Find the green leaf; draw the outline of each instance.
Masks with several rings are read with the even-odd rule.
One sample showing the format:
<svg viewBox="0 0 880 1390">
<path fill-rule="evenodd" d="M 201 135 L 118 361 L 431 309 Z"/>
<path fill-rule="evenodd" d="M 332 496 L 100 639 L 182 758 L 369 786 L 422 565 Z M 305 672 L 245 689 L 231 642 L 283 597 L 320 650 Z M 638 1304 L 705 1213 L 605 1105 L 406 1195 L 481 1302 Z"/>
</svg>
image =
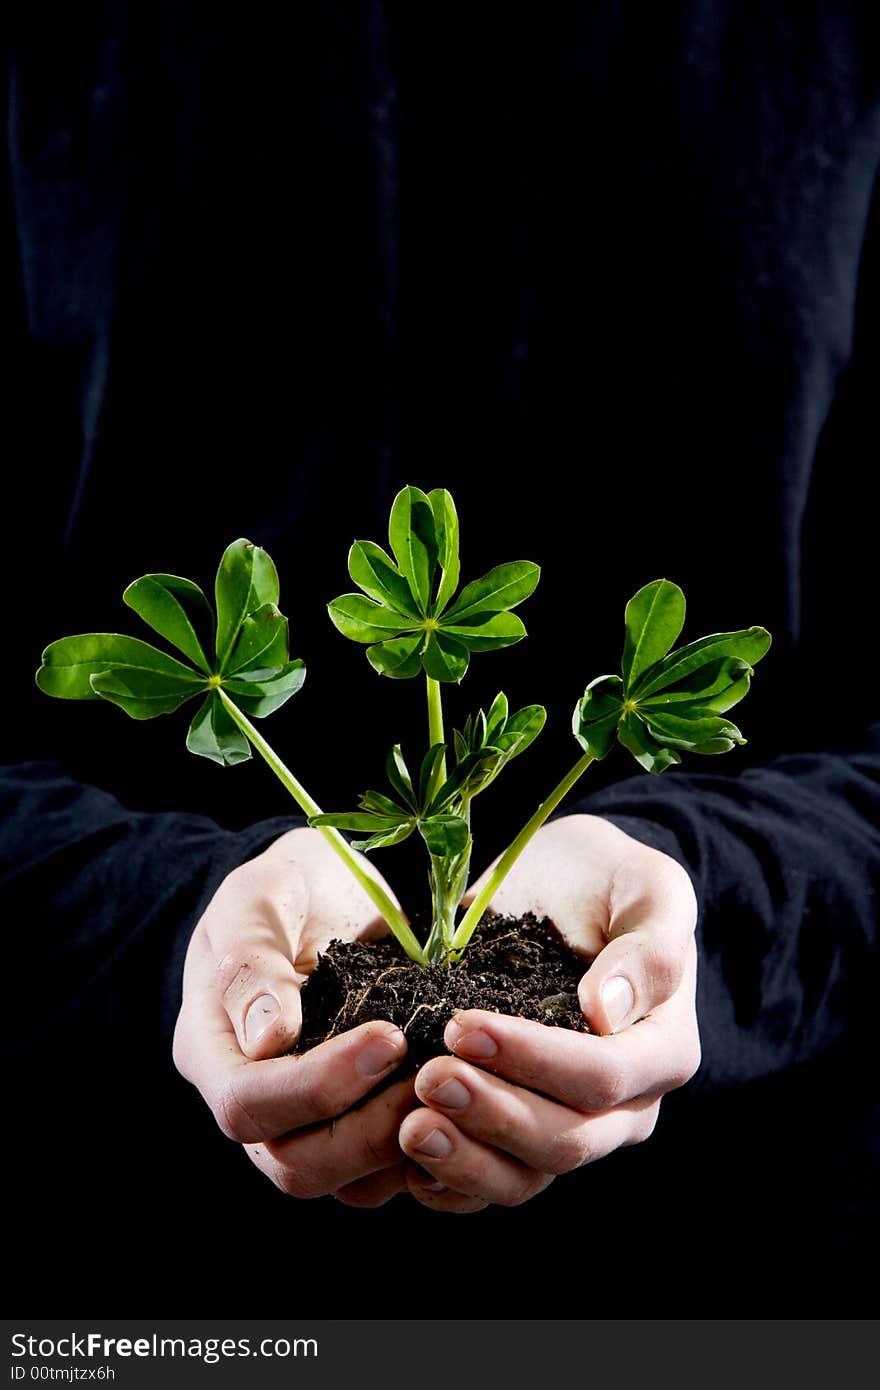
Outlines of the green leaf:
<svg viewBox="0 0 880 1390">
<path fill-rule="evenodd" d="M 424 757 L 421 765 L 419 783 L 419 795 L 418 806 L 423 810 L 426 806 L 429 792 L 438 764 L 444 756 L 446 751 L 446 744 L 441 742 L 432 746 Z"/>
<path fill-rule="evenodd" d="M 109 669 L 130 668 L 169 677 L 184 683 L 188 687 L 204 683 L 197 672 L 162 651 L 143 641 L 120 634 L 94 633 L 66 637 L 52 643 L 44 650 L 41 667 L 36 674 L 36 684 L 45 694 L 66 699 L 97 699 L 101 696 L 91 685 L 91 677 Z"/>
<path fill-rule="evenodd" d="M 617 732 L 620 742 L 649 773 L 660 774 L 668 767 L 681 762 L 680 754 L 673 749 L 663 746 L 655 741 L 638 718 L 629 713 L 620 721 Z"/>
<path fill-rule="evenodd" d="M 642 674 L 668 653 L 681 632 L 685 617 L 685 599 L 682 590 L 668 580 L 660 579 L 647 585 L 637 592 L 627 605 L 625 615 L 626 632 L 622 662 L 622 672 L 627 691 L 631 690 Z"/>
<path fill-rule="evenodd" d="M 589 683 L 579 704 L 581 722 L 597 722 L 604 719 L 611 714 L 620 714 L 623 704 L 624 689 L 622 679 L 615 675 L 602 675 Z"/>
<path fill-rule="evenodd" d="M 723 657 L 736 657 L 752 667 L 765 655 L 771 643 L 770 634 L 762 627 L 753 627 L 745 630 L 710 635 L 680 648 L 667 656 L 654 671 L 649 671 L 643 686 L 628 692 L 640 701 L 659 691 L 680 683 L 698 669 Z"/>
<path fill-rule="evenodd" d="M 734 746 L 734 741 L 724 738 L 717 738 L 696 746 L 690 750 L 694 753 L 702 755 L 714 755 L 729 752 Z"/>
<path fill-rule="evenodd" d="M 274 564 L 267 552 L 244 538 L 240 538 L 226 548 L 217 573 L 215 587 L 217 617 L 216 670 L 223 673 L 245 618 L 266 604 L 277 604 L 279 599 L 279 583 Z"/>
<path fill-rule="evenodd" d="M 405 679 L 418 675 L 421 669 L 421 653 L 424 640 L 424 633 L 420 631 L 411 635 L 387 641 L 368 647 L 366 654 L 370 663 L 380 674 L 395 679 Z"/>
<path fill-rule="evenodd" d="M 467 848 L 470 838 L 470 831 L 467 823 L 463 818 L 452 815 L 435 815 L 419 821 L 418 828 L 431 854 L 438 856 L 448 856 L 462 854 Z"/>
<path fill-rule="evenodd" d="M 492 613 L 474 614 L 467 623 L 461 624 L 444 621 L 441 625 L 441 631 L 450 635 L 473 652 L 485 651 L 507 647 L 521 640 L 526 636 L 526 629 L 521 619 L 515 614 L 508 612 Z"/>
<path fill-rule="evenodd" d="M 613 745 L 618 729 L 620 714 L 618 710 L 600 719 L 588 721 L 583 719 L 581 714 L 583 701 L 579 701 L 575 707 L 572 724 L 572 729 L 575 737 L 584 750 L 594 759 L 599 760 L 605 757 Z"/>
<path fill-rule="evenodd" d="M 518 756 L 528 748 L 541 732 L 546 722 L 546 709 L 538 705 L 531 705 L 520 710 L 510 717 L 497 741 L 504 752 L 510 747 L 511 756 Z M 491 741 L 491 729 L 488 740 Z"/>
<path fill-rule="evenodd" d="M 731 707 L 747 694 L 753 669 L 747 662 L 735 657 L 723 657 L 698 668 L 676 685 L 650 696 L 638 698 L 639 709 L 666 707 L 674 704 L 711 703 L 712 708 L 719 712 Z"/>
<path fill-rule="evenodd" d="M 432 815 L 438 813 L 463 792 L 470 796 L 475 794 L 472 783 L 477 784 L 476 790 L 480 789 L 480 774 L 491 765 L 498 755 L 498 750 L 470 751 L 458 762 L 452 772 L 433 797 L 429 805 L 423 806 L 424 813 Z"/>
<path fill-rule="evenodd" d="M 214 620 L 210 604 L 200 587 L 188 580 L 177 576 L 161 574 L 149 574 L 133 582 L 123 593 L 123 601 L 157 632 L 175 646 L 206 674 L 211 674 L 211 668 L 205 651 L 210 649 Z"/>
<path fill-rule="evenodd" d="M 450 493 L 443 489 L 435 489 L 428 496 L 434 519 L 435 534 L 438 548 L 438 560 L 442 574 L 433 608 L 434 616 L 441 614 L 453 595 L 458 585 L 460 572 L 459 551 L 459 527 L 456 509 Z"/>
<path fill-rule="evenodd" d="M 492 704 L 486 717 L 486 742 L 490 744 L 494 742 L 495 735 L 503 729 L 507 723 L 509 714 L 509 707 L 507 697 L 503 692 L 499 692 Z"/>
<path fill-rule="evenodd" d="M 91 687 L 98 695 L 123 709 L 131 717 L 141 721 L 172 712 L 188 700 L 205 691 L 205 681 L 199 679 L 193 672 L 193 678 L 185 683 L 178 678 L 163 673 L 122 666 L 95 673 L 90 678 Z"/>
<path fill-rule="evenodd" d="M 289 662 L 288 621 L 274 603 L 267 603 L 248 616 L 242 624 L 238 638 L 228 661 L 226 675 L 230 676 L 258 667 L 280 668 Z"/>
<path fill-rule="evenodd" d="M 398 613 L 359 594 L 344 594 L 328 605 L 329 616 L 339 631 L 352 640 L 364 643 L 374 643 L 413 630 L 414 620 L 403 617 Z"/>
<path fill-rule="evenodd" d="M 469 659 L 468 650 L 463 644 L 439 631 L 433 631 L 430 636 L 427 646 L 422 656 L 422 663 L 426 674 L 435 680 L 446 682 L 459 682 L 467 670 Z"/>
<path fill-rule="evenodd" d="M 273 673 L 264 676 L 262 672 L 242 673 L 239 677 L 223 680 L 224 688 L 245 713 L 256 718 L 266 717 L 279 708 L 301 688 L 306 676 L 305 666 L 301 659 L 295 659 Z"/>
<path fill-rule="evenodd" d="M 703 714 L 702 707 L 696 706 L 693 717 L 686 717 L 658 711 L 649 712 L 640 710 L 643 720 L 653 737 L 659 742 L 671 747 L 692 751 L 699 745 L 723 739 L 744 745 L 745 740 L 737 727 L 729 721 L 711 713 Z"/>
<path fill-rule="evenodd" d="M 481 578 L 466 586 L 456 602 L 445 616 L 444 627 L 456 623 L 462 624 L 475 615 L 509 610 L 516 606 L 532 593 L 540 577 L 540 567 L 532 562 L 520 561 L 498 565 Z"/>
<path fill-rule="evenodd" d="M 431 588 L 438 557 L 438 549 L 433 511 L 428 497 L 417 487 L 405 487 L 397 494 L 392 506 L 389 527 L 389 541 L 400 571 L 407 580 L 413 597 L 421 614 L 427 614 L 430 603 Z"/>
<path fill-rule="evenodd" d="M 344 830 L 372 832 L 394 828 L 400 821 L 400 817 L 384 816 L 376 813 L 362 812 L 329 812 L 309 817 L 309 825 L 314 826 L 329 826 Z"/>
<path fill-rule="evenodd" d="M 404 803 L 414 811 L 418 810 L 418 804 L 410 773 L 402 753 L 401 745 L 394 745 L 390 751 L 386 760 L 386 774 L 392 786 Z"/>
<path fill-rule="evenodd" d="M 364 852 L 369 852 L 375 849 L 393 846 L 404 841 L 411 836 L 416 827 L 416 820 L 414 819 L 401 822 L 396 829 L 377 833 L 365 839 L 352 839 L 351 844 L 352 848 Z"/>
<path fill-rule="evenodd" d="M 382 548 L 369 541 L 356 541 L 351 548 L 348 559 L 348 569 L 351 579 L 372 599 L 395 610 L 400 614 L 419 621 L 419 609 L 413 598 L 407 581 Z"/>
<path fill-rule="evenodd" d="M 230 717 L 216 691 L 211 691 L 191 722 L 186 742 L 189 751 L 224 766 L 232 766 L 252 758 L 249 743 Z"/>
<path fill-rule="evenodd" d="M 360 797 L 359 804 L 362 809 L 398 819 L 409 817 L 412 808 L 402 806 L 396 803 L 388 797 L 376 791 L 369 790 Z"/>
<path fill-rule="evenodd" d="M 612 747 L 623 708 L 623 683 L 620 677 L 613 675 L 604 675 L 594 679 L 587 687 L 583 696 L 574 709 L 572 728 L 575 737 L 585 751 L 598 760 L 604 758 Z"/>
</svg>

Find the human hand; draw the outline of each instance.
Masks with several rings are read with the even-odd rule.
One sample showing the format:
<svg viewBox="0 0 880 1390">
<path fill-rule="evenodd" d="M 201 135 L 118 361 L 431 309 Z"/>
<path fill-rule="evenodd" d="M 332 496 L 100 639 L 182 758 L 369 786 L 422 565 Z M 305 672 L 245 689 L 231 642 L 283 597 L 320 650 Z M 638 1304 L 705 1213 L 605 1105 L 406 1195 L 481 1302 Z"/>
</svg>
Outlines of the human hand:
<svg viewBox="0 0 880 1390">
<path fill-rule="evenodd" d="M 369 1022 L 297 1056 L 283 1055 L 296 1043 L 302 1020 L 300 989 L 330 939 L 354 940 L 385 934 L 374 905 L 316 829 L 302 828 L 284 834 L 262 854 L 228 874 L 194 930 L 185 961 L 182 1004 L 174 1036 L 174 1060 L 179 1072 L 198 1088 L 225 1134 L 244 1145 L 252 1161 L 284 1192 L 302 1198 L 332 1193 L 361 1206 L 377 1206 L 401 1188 L 403 1158 L 397 1139 L 399 1125 L 414 1102 L 412 1078 L 396 1083 L 353 1109 L 400 1062 L 407 1048 L 403 1033 L 389 1022 Z"/>
<path fill-rule="evenodd" d="M 484 1011 L 468 1010 L 448 1022 L 444 1042 L 456 1056 L 432 1058 L 417 1075 L 416 1094 L 423 1105 L 407 1115 L 401 1126 L 400 1145 L 416 1165 L 405 1172 L 409 1189 L 420 1202 L 440 1210 L 473 1211 L 492 1203 L 514 1206 L 536 1195 L 558 1175 L 648 1138 L 655 1127 L 662 1095 L 687 1081 L 699 1066 L 700 1050 L 695 1005 L 697 904 L 689 876 L 675 860 L 636 841 L 601 818 L 575 814 L 545 825 L 535 836 L 496 895 L 494 910 L 517 915 L 530 911 L 550 918 L 572 947 L 593 961 L 579 984 L 579 1001 L 592 1031 L 589 1035 Z"/>
</svg>

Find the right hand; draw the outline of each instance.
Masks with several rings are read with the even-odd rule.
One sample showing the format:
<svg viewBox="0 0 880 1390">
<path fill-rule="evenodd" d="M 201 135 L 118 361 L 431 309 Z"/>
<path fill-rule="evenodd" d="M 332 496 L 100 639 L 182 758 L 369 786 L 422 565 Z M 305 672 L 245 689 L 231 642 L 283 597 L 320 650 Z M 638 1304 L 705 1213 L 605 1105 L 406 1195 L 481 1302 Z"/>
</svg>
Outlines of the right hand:
<svg viewBox="0 0 880 1390">
<path fill-rule="evenodd" d="M 398 1082 L 358 1106 L 369 1091 L 391 1073 L 406 1053 L 406 1039 L 391 1022 L 371 1022 L 326 1041 L 301 1055 L 286 1055 L 302 1029 L 301 986 L 331 939 L 369 939 L 387 930 L 371 900 L 344 866 L 318 830 L 305 828 L 287 832 L 263 853 L 227 875 L 193 932 L 185 960 L 182 1003 L 174 1036 L 174 1062 L 181 1074 L 198 1088 L 225 1134 L 245 1147 L 252 1161 L 284 1192 L 303 1199 L 332 1193 L 353 1205 L 378 1206 L 404 1187 L 405 1158 L 397 1142 L 400 1124 L 415 1104 L 413 1078 Z M 366 870 L 390 890 L 365 860 Z"/>
</svg>

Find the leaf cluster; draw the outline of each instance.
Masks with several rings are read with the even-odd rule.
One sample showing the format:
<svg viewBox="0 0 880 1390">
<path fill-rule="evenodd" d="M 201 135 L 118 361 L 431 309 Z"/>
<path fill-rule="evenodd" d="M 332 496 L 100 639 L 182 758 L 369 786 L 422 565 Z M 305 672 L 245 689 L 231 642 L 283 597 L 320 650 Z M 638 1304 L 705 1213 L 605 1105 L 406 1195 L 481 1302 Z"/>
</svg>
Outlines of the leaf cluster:
<svg viewBox="0 0 880 1390">
<path fill-rule="evenodd" d="M 280 581 L 268 552 L 241 537 L 226 548 L 216 574 L 214 611 L 201 587 L 187 579 L 168 574 L 149 574 L 133 582 L 122 595 L 125 603 L 187 659 L 181 660 L 140 639 L 113 633 L 90 633 L 62 638 L 46 647 L 36 679 L 43 692 L 63 699 L 108 700 L 139 721 L 174 711 L 190 699 L 204 697 L 189 727 L 187 746 L 190 752 L 228 766 L 250 758 L 250 746 L 223 704 L 220 689 L 247 715 L 262 719 L 283 705 L 301 686 L 306 675 L 303 661 L 290 659 L 288 622 L 278 607 Z"/>
<path fill-rule="evenodd" d="M 590 683 L 574 710 L 573 731 L 581 746 L 596 760 L 605 757 L 616 739 L 652 774 L 681 762 L 682 750 L 706 755 L 723 753 L 746 741 L 737 727 L 724 715 L 747 694 L 755 664 L 766 654 L 772 639 L 763 627 L 710 635 L 673 650 L 685 622 L 685 597 L 678 586 L 663 578 L 643 587 L 626 606 L 622 675 L 602 675 Z"/>
<path fill-rule="evenodd" d="M 386 772 L 393 796 L 369 790 L 359 798 L 359 812 L 326 813 L 312 818 L 309 824 L 365 833 L 367 838 L 351 842 L 355 848 L 367 851 L 400 843 L 418 829 L 432 856 L 452 856 L 466 853 L 471 842 L 466 808 L 472 798 L 487 788 L 509 762 L 531 744 L 543 728 L 547 713 L 541 706 L 529 706 L 510 715 L 507 697 L 500 692 L 486 714 L 482 709 L 467 719 L 463 729 L 453 731 L 455 765 L 447 778 L 436 788 L 437 775 L 447 751 L 444 743 L 433 744 L 422 761 L 417 779 L 411 775 L 399 745 L 393 747 L 386 761 Z"/>
<path fill-rule="evenodd" d="M 533 592 L 541 571 L 535 563 L 523 561 L 500 564 L 456 594 L 460 574 L 458 518 L 451 494 L 439 488 L 427 494 L 411 485 L 400 490 L 392 506 L 389 525 L 389 544 L 393 557 L 371 541 L 355 541 L 348 556 L 349 576 L 362 592 L 343 594 L 329 605 L 329 615 L 339 631 L 354 641 L 368 644 L 367 659 L 380 674 L 399 679 L 417 676 L 421 670 L 438 682 L 459 682 L 467 670 L 471 653 L 507 647 L 527 635 L 521 619 L 511 611 Z"/>
</svg>

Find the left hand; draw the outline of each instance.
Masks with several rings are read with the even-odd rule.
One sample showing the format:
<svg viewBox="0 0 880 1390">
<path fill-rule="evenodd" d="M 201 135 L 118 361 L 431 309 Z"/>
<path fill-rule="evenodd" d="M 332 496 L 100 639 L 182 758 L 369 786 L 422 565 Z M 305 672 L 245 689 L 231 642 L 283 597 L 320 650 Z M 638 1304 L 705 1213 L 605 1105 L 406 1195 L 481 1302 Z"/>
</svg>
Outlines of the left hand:
<svg viewBox="0 0 880 1390">
<path fill-rule="evenodd" d="M 592 1033 L 583 1034 L 490 1012 L 469 1010 L 448 1023 L 444 1040 L 455 1056 L 434 1058 L 419 1071 L 415 1091 L 422 1105 L 403 1119 L 399 1145 L 414 1162 L 405 1174 L 409 1189 L 420 1202 L 442 1211 L 475 1211 L 489 1204 L 516 1205 L 534 1196 L 559 1175 L 649 1137 L 655 1127 L 662 1095 L 686 1082 L 699 1067 L 700 1049 L 695 1007 L 697 902 L 689 876 L 678 863 L 599 818 L 573 814 L 541 828 L 495 896 L 494 910 L 515 915 L 530 911 L 550 918 L 572 946 L 592 962 L 579 984 L 579 1001 Z"/>
</svg>

